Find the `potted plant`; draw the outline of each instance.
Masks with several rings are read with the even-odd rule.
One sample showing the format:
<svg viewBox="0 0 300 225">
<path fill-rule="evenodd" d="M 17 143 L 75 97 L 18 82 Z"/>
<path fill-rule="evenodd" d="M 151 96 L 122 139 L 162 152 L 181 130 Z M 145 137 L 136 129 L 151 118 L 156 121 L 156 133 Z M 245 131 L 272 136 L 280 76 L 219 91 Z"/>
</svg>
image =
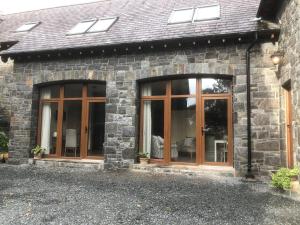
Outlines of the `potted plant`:
<svg viewBox="0 0 300 225">
<path fill-rule="evenodd" d="M 33 148 L 31 152 L 34 154 L 34 158 L 37 159 L 41 159 L 45 151 L 45 149 L 38 145 L 34 148 Z"/>
<path fill-rule="evenodd" d="M 139 153 L 138 155 L 140 163 L 140 164 L 144 165 L 149 163 L 149 153 Z"/>
<path fill-rule="evenodd" d="M 6 134 L 2 131 L 0 131 L 0 158 L 3 163 L 8 159 L 8 146 L 9 140 Z"/>
</svg>

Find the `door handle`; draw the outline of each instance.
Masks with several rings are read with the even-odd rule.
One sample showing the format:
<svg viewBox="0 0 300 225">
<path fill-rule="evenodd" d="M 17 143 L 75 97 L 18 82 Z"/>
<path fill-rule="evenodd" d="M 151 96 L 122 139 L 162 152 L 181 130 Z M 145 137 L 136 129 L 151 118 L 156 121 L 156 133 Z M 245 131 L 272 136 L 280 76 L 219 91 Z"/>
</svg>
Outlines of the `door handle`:
<svg viewBox="0 0 300 225">
<path fill-rule="evenodd" d="M 87 125 L 85 128 L 85 133 L 89 132 L 88 131 Z"/>
<path fill-rule="evenodd" d="M 202 135 L 204 135 L 204 133 L 209 131 L 211 129 L 207 128 L 203 128 L 202 126 Z"/>
</svg>

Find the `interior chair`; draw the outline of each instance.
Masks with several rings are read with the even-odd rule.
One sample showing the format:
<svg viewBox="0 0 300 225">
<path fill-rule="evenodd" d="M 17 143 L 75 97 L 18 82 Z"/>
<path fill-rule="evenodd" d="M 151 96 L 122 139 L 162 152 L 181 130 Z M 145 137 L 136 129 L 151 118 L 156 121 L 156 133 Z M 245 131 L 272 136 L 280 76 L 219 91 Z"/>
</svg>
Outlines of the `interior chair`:
<svg viewBox="0 0 300 225">
<path fill-rule="evenodd" d="M 152 144 L 151 153 L 151 157 L 159 159 L 163 159 L 164 157 L 163 153 L 164 151 L 164 139 L 162 137 L 158 136 L 152 135 L 151 144 Z M 171 147 L 171 158 L 173 159 L 177 159 L 178 157 L 178 155 L 177 144 L 172 144 Z"/>
<path fill-rule="evenodd" d="M 77 134 L 76 129 L 66 129 L 66 138 L 64 151 L 64 155 L 66 155 L 66 153 L 70 153 L 74 154 L 75 158 L 76 157 L 77 151 Z"/>
</svg>

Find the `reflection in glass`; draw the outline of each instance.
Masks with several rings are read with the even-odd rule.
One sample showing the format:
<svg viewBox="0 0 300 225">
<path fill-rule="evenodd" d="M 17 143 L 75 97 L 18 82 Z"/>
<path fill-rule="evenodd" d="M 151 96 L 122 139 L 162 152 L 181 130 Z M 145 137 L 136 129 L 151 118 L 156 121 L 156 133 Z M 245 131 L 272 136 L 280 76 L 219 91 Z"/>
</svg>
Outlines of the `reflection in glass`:
<svg viewBox="0 0 300 225">
<path fill-rule="evenodd" d="M 45 87 L 41 89 L 41 94 L 40 92 L 41 99 L 48 99 L 55 98 L 59 98 L 59 89 L 60 89 L 59 85 L 54 85 L 46 87 Z"/>
<path fill-rule="evenodd" d="M 142 96 L 156 96 L 165 95 L 166 93 L 166 82 L 164 81 L 156 81 L 158 82 L 153 82 L 145 84 L 142 85 Z"/>
<path fill-rule="evenodd" d="M 105 97 L 106 95 L 106 85 L 104 84 L 88 84 L 88 97 Z"/>
<path fill-rule="evenodd" d="M 202 90 L 203 94 L 220 93 L 227 93 L 231 91 L 231 80 L 217 79 L 205 78 L 203 79 L 202 80 Z"/>
<path fill-rule="evenodd" d="M 64 87 L 64 97 L 67 98 L 71 98 L 82 97 L 82 89 L 83 85 L 81 84 L 66 84 Z"/>
<path fill-rule="evenodd" d="M 164 101 L 144 101 L 143 110 L 144 113 L 143 118 L 143 139 L 142 152 L 146 154 L 153 159 L 164 159 Z"/>
<path fill-rule="evenodd" d="M 228 139 L 227 108 L 227 100 L 223 99 L 219 99 L 215 100 L 205 100 L 204 106 L 205 120 L 205 126 L 203 130 L 205 137 L 205 160 L 208 162 L 227 162 L 227 158 L 228 150 L 227 146 L 228 144 Z"/>
<path fill-rule="evenodd" d="M 45 149 L 45 154 L 56 154 L 56 150 L 57 132 L 57 120 L 58 104 L 54 102 L 52 103 L 43 103 L 42 107 L 41 136 L 41 147 Z"/>
<path fill-rule="evenodd" d="M 104 152 L 103 151 L 104 136 L 105 116 L 105 103 L 95 102 L 90 102 L 89 105 L 89 115 L 88 128 L 89 126 L 88 133 L 88 156 L 102 156 Z"/>
<path fill-rule="evenodd" d="M 80 157 L 80 143 L 81 121 L 82 105 L 81 101 L 64 101 L 63 129 L 62 150 L 63 156 L 68 157 Z"/>
<path fill-rule="evenodd" d="M 172 99 L 172 110 L 171 119 L 172 117 L 171 123 L 172 121 L 171 128 L 172 126 L 171 135 L 171 146 L 172 150 L 171 159 L 172 161 L 189 162 L 194 163 L 196 159 L 196 98 L 186 98 L 182 99 Z"/>
<path fill-rule="evenodd" d="M 195 95 L 196 93 L 196 79 L 180 79 L 178 80 L 173 80 L 172 83 L 172 95 Z"/>
</svg>

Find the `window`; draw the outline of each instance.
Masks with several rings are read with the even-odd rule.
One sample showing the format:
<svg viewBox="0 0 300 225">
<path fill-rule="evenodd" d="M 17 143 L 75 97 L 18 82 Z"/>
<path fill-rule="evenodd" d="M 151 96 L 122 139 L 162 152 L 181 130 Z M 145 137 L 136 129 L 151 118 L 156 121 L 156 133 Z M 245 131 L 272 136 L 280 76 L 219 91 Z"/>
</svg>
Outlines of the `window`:
<svg viewBox="0 0 300 225">
<path fill-rule="evenodd" d="M 34 22 L 30 23 L 24 24 L 17 29 L 16 28 L 16 32 L 22 32 L 29 31 L 36 27 L 38 24 L 39 26 L 39 22 Z"/>
<path fill-rule="evenodd" d="M 194 11 L 194 9 L 192 8 L 189 9 L 175 10 L 171 13 L 168 23 L 172 23 L 170 24 L 176 23 L 180 23 L 191 22 L 193 17 Z"/>
<path fill-rule="evenodd" d="M 101 19 L 96 22 L 88 31 L 89 32 L 101 32 L 106 31 L 114 24 L 117 19 L 118 18 L 109 18 L 105 19 Z"/>
<path fill-rule="evenodd" d="M 86 32 L 96 21 L 95 18 L 94 20 L 90 20 L 81 22 L 74 26 L 68 33 L 69 34 L 81 34 Z"/>
<path fill-rule="evenodd" d="M 201 7 L 197 8 L 195 12 L 193 20 L 196 21 L 209 20 L 216 19 L 220 18 L 220 6 L 218 5 L 214 5 L 216 6 Z"/>
</svg>

